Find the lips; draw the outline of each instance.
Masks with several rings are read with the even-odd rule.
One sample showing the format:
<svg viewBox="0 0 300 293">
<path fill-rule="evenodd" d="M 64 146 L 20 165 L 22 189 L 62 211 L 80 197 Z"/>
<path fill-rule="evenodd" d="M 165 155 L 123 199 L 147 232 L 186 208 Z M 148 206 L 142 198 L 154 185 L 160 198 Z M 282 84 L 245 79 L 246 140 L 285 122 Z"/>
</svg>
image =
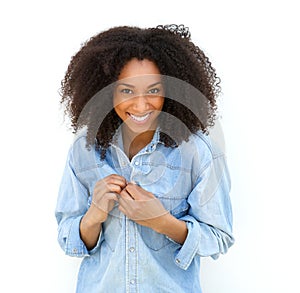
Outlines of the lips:
<svg viewBox="0 0 300 293">
<path fill-rule="evenodd" d="M 142 123 L 146 122 L 149 118 L 152 112 L 142 115 L 136 115 L 129 113 L 128 114 L 131 119 L 135 122 L 138 123 Z"/>
</svg>

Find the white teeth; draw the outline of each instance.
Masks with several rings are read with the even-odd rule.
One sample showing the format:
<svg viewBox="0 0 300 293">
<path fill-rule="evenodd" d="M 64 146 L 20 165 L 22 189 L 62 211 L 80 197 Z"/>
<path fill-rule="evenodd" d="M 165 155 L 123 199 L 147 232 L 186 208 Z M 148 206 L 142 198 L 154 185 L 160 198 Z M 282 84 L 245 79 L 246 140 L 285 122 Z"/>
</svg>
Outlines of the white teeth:
<svg viewBox="0 0 300 293">
<path fill-rule="evenodd" d="M 136 116 L 132 114 L 129 115 L 135 120 L 139 122 L 141 122 L 145 120 L 149 117 L 150 113 L 147 114 L 143 116 Z"/>
</svg>

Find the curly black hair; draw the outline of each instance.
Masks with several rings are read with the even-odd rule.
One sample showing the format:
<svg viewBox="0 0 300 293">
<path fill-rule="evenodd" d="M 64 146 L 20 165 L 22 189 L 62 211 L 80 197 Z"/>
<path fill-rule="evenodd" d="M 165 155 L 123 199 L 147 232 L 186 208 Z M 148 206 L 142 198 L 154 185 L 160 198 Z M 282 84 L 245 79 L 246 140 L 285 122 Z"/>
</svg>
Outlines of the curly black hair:
<svg viewBox="0 0 300 293">
<path fill-rule="evenodd" d="M 116 82 L 121 71 L 128 61 L 134 58 L 139 60 L 148 59 L 156 64 L 165 81 L 165 99 L 162 112 L 169 115 L 159 115 L 160 135 L 160 140 L 166 147 L 177 147 L 183 140 L 187 141 L 191 133 L 195 133 L 200 130 L 207 134 L 209 128 L 213 126 L 216 118 L 217 105 L 216 99 L 220 92 L 220 80 L 212 66 L 210 61 L 203 51 L 191 41 L 191 36 L 188 28 L 182 25 L 160 25 L 155 28 L 143 28 L 124 26 L 111 28 L 94 36 L 84 43 L 79 51 L 73 56 L 61 85 L 61 102 L 65 107 L 65 113 L 69 115 L 74 134 L 82 127 L 87 126 L 87 147 L 94 145 L 101 150 L 101 158 L 104 159 L 108 148 L 116 131 L 122 123 L 113 108 L 113 91 L 111 85 Z M 98 102 L 89 103 L 96 98 Z M 175 127 L 174 121 L 180 121 Z"/>
</svg>

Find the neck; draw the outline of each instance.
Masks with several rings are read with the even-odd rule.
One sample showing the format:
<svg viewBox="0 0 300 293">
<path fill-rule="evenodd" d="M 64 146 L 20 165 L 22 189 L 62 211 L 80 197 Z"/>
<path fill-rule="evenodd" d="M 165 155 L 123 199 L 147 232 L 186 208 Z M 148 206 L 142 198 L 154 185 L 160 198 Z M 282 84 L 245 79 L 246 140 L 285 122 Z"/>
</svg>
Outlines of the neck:
<svg viewBox="0 0 300 293">
<path fill-rule="evenodd" d="M 132 131 L 125 125 L 123 125 L 122 132 L 123 143 L 125 152 L 131 161 L 132 157 L 148 144 L 150 143 L 153 137 L 155 130 L 156 129 L 151 129 L 141 133 L 136 133 Z"/>
</svg>

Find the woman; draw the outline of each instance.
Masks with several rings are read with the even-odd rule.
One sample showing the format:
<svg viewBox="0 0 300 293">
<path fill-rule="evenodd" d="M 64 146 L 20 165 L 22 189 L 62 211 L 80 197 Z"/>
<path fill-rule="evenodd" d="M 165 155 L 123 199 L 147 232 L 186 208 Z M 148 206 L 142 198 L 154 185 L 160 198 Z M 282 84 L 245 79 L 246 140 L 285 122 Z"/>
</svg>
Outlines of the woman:
<svg viewBox="0 0 300 293">
<path fill-rule="evenodd" d="M 59 243 L 66 254 L 83 258 L 78 276 L 77 292 L 201 292 L 199 273 L 201 257 L 210 256 L 217 258 L 220 253 L 225 253 L 233 243 L 231 206 L 229 196 L 230 182 L 224 154 L 220 148 L 212 143 L 207 131 L 215 124 L 217 104 L 216 99 L 219 92 L 219 80 L 209 60 L 200 49 L 191 42 L 189 30 L 183 26 L 170 25 L 147 29 L 132 27 L 116 27 L 103 32 L 90 39 L 72 59 L 62 84 L 62 100 L 70 117 L 74 131 L 77 135 L 70 149 L 60 188 L 56 210 Z"/>
</svg>

